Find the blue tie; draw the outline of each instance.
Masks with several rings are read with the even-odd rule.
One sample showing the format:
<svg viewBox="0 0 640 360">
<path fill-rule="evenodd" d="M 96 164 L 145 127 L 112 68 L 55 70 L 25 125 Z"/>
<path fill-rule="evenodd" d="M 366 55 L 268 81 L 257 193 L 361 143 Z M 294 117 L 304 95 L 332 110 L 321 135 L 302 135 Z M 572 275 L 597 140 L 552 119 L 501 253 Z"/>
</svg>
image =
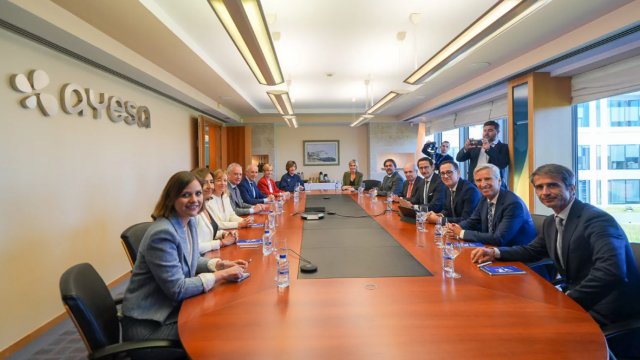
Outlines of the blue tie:
<svg viewBox="0 0 640 360">
<path fill-rule="evenodd" d="M 253 182 L 250 181 L 249 183 L 253 194 L 253 198 L 256 198 L 256 194 L 253 186 Z"/>
<path fill-rule="evenodd" d="M 488 208 L 488 227 L 489 233 L 493 233 L 493 211 L 494 203 L 490 202 L 489 201 Z"/>
</svg>

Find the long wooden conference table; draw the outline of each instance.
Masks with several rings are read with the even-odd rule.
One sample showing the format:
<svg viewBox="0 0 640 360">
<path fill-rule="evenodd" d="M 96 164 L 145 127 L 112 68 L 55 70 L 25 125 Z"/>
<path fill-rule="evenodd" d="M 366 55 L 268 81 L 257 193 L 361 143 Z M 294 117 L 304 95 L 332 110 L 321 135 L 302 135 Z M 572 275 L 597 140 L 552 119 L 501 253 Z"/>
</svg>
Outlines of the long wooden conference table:
<svg viewBox="0 0 640 360">
<path fill-rule="evenodd" d="M 605 340 L 596 322 L 576 303 L 521 263 L 506 263 L 527 271 L 526 275 L 490 276 L 480 270 L 470 260 L 471 249 L 464 249 L 455 262 L 455 269 L 462 277 L 454 280 L 443 275 L 441 250 L 434 244 L 432 226 L 427 233 L 418 233 L 414 225 L 400 221 L 397 214 L 390 212 L 373 218 L 434 276 L 359 278 L 298 279 L 299 257 L 289 251 L 291 281 L 289 288 L 279 289 L 274 280 L 277 270 L 275 256 L 263 256 L 261 247 L 245 249 L 232 246 L 208 253 L 207 257 L 252 260 L 249 266 L 250 277 L 241 283 L 220 282 L 209 292 L 184 301 L 179 318 L 179 335 L 188 354 L 192 359 L 521 359 L 607 359 L 608 353 Z M 286 238 L 290 249 L 300 253 L 303 237 L 303 219 L 292 214 L 305 209 L 305 198 L 310 194 L 337 194 L 335 190 L 306 192 L 296 204 L 291 197 L 285 202 L 283 215 L 278 216 L 276 238 Z M 357 201 L 368 214 L 377 215 L 385 210 L 386 205 L 380 197 L 374 202 L 368 195 L 358 199 L 357 194 L 343 193 Z M 260 238 L 264 232 L 263 228 L 239 229 L 239 239 Z M 266 223 L 266 215 L 254 215 L 256 223 Z M 375 290 L 367 290 L 364 285 L 375 284 Z M 417 247 L 418 242 L 425 242 L 427 247 Z"/>
</svg>

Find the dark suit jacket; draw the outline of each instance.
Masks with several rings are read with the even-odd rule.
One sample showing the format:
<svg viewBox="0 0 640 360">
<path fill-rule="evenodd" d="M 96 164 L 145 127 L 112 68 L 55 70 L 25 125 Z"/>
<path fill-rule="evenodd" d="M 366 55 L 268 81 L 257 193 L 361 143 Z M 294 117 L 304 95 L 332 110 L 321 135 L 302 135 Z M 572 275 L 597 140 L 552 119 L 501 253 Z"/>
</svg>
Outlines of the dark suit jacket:
<svg viewBox="0 0 640 360">
<path fill-rule="evenodd" d="M 470 217 L 477 206 L 482 196 L 477 187 L 466 180 L 460 178 L 455 189 L 456 193 L 453 206 L 451 203 L 451 190 L 445 185 L 444 204 L 444 209 L 442 213 L 446 218 L 448 222 L 455 223 L 459 223 Z"/>
<path fill-rule="evenodd" d="M 501 261 L 537 261 L 547 257 L 553 259 L 557 270 L 566 281 L 568 290 L 567 295 L 588 311 L 600 325 L 610 324 L 629 319 L 640 314 L 640 277 L 630 245 L 624 232 L 612 216 L 592 205 L 583 203 L 576 199 L 573 203 L 568 215 L 563 232 L 562 249 L 562 257 L 565 268 L 560 265 L 557 250 L 557 231 L 554 216 L 550 216 L 545 219 L 542 233 L 527 246 L 520 246 L 509 248 L 499 248 Z"/>
<path fill-rule="evenodd" d="M 489 158 L 488 163 L 492 164 L 499 167 L 503 185 L 503 187 L 506 187 L 505 178 L 505 168 L 509 165 L 510 161 L 509 149 L 508 145 L 498 141 L 495 145 L 488 150 L 487 154 Z M 461 162 L 468 160 L 470 160 L 468 172 L 468 180 L 473 184 L 475 184 L 474 171 L 477 165 L 478 157 L 482 148 L 480 147 L 471 148 L 469 151 L 465 151 L 464 146 L 458 153 L 456 157 L 456 161 Z"/>
<path fill-rule="evenodd" d="M 246 203 L 242 200 L 242 196 L 238 197 L 235 192 L 233 188 L 231 183 L 228 183 L 228 187 L 230 202 L 234 211 L 236 215 L 240 216 L 249 215 L 251 214 L 252 205 Z M 240 189 L 238 185 L 238 193 L 240 193 Z"/>
<path fill-rule="evenodd" d="M 253 205 L 265 203 L 263 199 L 267 198 L 267 196 L 259 190 L 255 182 L 250 182 L 245 176 L 238 186 L 242 199 L 246 203 Z M 255 190 L 255 195 L 253 194 Z"/>
<path fill-rule="evenodd" d="M 488 199 L 483 196 L 472 214 L 468 219 L 458 223 L 465 230 L 464 237 L 464 241 L 477 242 L 489 245 L 498 246 L 503 246 L 528 245 L 536 236 L 536 231 L 530 214 L 525 204 L 516 194 L 509 190 L 501 189 L 497 201 L 494 211 L 493 220 L 493 233 L 488 233 Z"/>
<path fill-rule="evenodd" d="M 424 180 L 422 177 L 418 176 L 415 180 L 412 189 L 411 194 L 407 194 L 409 186 L 409 181 L 405 179 L 401 193 L 399 196 L 402 198 L 407 199 L 414 197 L 422 186 L 422 181 Z"/>
<path fill-rule="evenodd" d="M 439 175 L 434 173 L 432 176 L 431 182 L 429 183 L 428 196 L 429 203 L 427 204 L 428 210 L 434 212 L 439 213 L 443 210 L 444 200 L 445 186 L 441 179 Z M 427 179 L 423 178 L 421 182 L 419 190 L 417 194 L 413 197 L 408 200 L 413 204 L 425 204 L 425 187 L 427 183 Z"/>
<path fill-rule="evenodd" d="M 386 175 L 378 188 L 378 196 L 387 196 L 389 192 L 399 196 L 401 192 L 403 183 L 403 179 L 396 170 L 391 177 Z"/>
</svg>

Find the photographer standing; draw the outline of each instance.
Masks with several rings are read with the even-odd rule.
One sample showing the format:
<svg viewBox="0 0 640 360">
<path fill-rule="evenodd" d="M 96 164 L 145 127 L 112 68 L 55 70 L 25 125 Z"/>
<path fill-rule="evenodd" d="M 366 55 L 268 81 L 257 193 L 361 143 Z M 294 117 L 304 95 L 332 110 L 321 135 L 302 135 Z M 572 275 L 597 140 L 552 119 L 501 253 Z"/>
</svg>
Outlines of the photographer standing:
<svg viewBox="0 0 640 360">
<path fill-rule="evenodd" d="M 447 141 L 443 141 L 440 147 L 440 153 L 436 153 L 436 143 L 428 140 L 423 147 L 422 152 L 425 155 L 432 158 L 435 163 L 435 170 L 439 172 L 440 163 L 444 161 L 453 161 L 453 157 L 447 154 L 450 148 L 450 143 Z"/>
<path fill-rule="evenodd" d="M 477 166 L 487 164 L 492 164 L 499 168 L 502 181 L 502 187 L 506 189 L 505 168 L 510 164 L 510 158 L 508 145 L 501 142 L 496 138 L 500 131 L 500 127 L 498 123 L 494 121 L 487 121 L 483 127 L 483 139 L 479 140 L 469 139 L 465 142 L 465 146 L 457 154 L 456 159 L 459 163 L 470 159 L 468 170 L 468 180 L 475 184 L 474 175 L 474 171 Z"/>
</svg>

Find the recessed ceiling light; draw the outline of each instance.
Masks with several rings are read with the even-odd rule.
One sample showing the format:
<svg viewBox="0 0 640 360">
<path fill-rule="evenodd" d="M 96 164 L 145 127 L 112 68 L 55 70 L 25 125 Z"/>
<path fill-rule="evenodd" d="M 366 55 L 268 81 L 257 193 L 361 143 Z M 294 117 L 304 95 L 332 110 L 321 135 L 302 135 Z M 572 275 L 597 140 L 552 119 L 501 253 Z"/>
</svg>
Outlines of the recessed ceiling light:
<svg viewBox="0 0 640 360">
<path fill-rule="evenodd" d="M 468 67 L 472 69 L 478 69 L 486 67 L 490 65 L 490 63 L 488 62 L 480 62 L 478 63 L 470 64 Z"/>
<path fill-rule="evenodd" d="M 223 100 L 231 100 L 231 97 L 225 96 L 221 96 L 219 97 Z"/>
<path fill-rule="evenodd" d="M 333 77 L 334 75 L 334 73 L 332 72 L 327 72 L 326 75 L 328 77 Z"/>
</svg>

